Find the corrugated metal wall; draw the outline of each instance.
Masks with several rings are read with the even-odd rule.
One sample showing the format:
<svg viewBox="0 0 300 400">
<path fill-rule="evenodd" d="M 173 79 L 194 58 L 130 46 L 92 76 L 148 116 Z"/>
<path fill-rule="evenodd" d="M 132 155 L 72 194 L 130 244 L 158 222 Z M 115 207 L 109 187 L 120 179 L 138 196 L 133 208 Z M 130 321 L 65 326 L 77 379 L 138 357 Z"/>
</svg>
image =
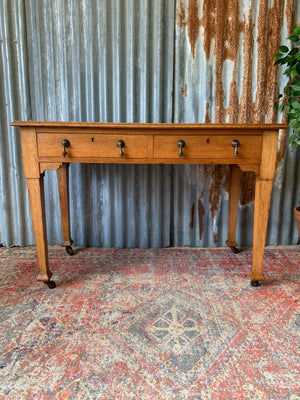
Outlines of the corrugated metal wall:
<svg viewBox="0 0 300 400">
<path fill-rule="evenodd" d="M 300 24 L 300 4 L 293 0 L 167 0 L 0 0 L 0 241 L 4 246 L 34 244 L 27 193 L 23 172 L 19 133 L 8 125 L 13 119 L 136 122 L 264 122 L 279 121 L 273 110 L 273 103 L 278 91 L 278 71 L 273 66 L 271 55 L 290 33 L 295 22 Z M 224 245 L 227 238 L 228 166 L 114 165 L 71 165 L 70 169 L 72 237 L 77 245 L 130 247 L 195 246 Z M 297 242 L 296 226 L 292 216 L 293 205 L 300 204 L 300 152 L 285 151 L 286 132 L 281 132 L 278 150 L 278 165 L 273 192 L 267 244 L 288 244 Z M 253 196 L 253 174 L 243 174 L 237 233 L 239 245 L 252 245 Z M 49 243 L 61 243 L 61 234 L 56 177 L 55 171 L 47 171 L 45 180 L 48 235 Z M 286 83 L 280 77 L 279 87 Z"/>
</svg>

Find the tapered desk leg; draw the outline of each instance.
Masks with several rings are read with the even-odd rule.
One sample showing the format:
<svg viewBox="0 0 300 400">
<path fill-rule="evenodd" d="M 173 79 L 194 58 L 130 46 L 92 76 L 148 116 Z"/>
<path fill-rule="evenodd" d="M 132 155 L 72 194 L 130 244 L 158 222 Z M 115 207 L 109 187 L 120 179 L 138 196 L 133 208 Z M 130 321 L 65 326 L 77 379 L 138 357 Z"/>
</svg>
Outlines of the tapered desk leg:
<svg viewBox="0 0 300 400">
<path fill-rule="evenodd" d="M 257 177 L 256 179 L 255 194 L 254 216 L 253 237 L 253 258 L 252 267 L 249 273 L 251 280 L 252 286 L 258 286 L 259 282 L 264 280 L 263 271 L 263 264 L 264 252 L 267 229 L 270 204 L 272 190 L 273 180 L 263 180 Z"/>
<path fill-rule="evenodd" d="M 229 199 L 229 208 L 228 231 L 228 238 L 226 242 L 227 246 L 231 248 L 234 253 L 238 253 L 236 238 L 236 227 L 238 211 L 238 207 L 240 194 L 240 168 L 235 165 L 230 165 L 230 176 Z"/>
<path fill-rule="evenodd" d="M 62 242 L 61 246 L 66 248 L 67 254 L 72 255 L 73 254 L 72 245 L 73 242 L 70 236 L 70 222 L 69 199 L 69 174 L 68 172 L 69 164 L 62 164 L 57 171 L 57 177 L 59 194 L 60 202 L 61 218 L 62 226 L 63 242 Z"/>
<path fill-rule="evenodd" d="M 31 178 L 27 179 L 27 183 L 32 216 L 32 220 L 35 239 L 37 257 L 39 269 L 37 280 L 46 282 L 50 281 L 52 274 L 49 269 L 48 262 L 48 248 L 47 241 L 46 222 L 45 213 L 44 194 L 43 175 L 39 178 Z"/>
</svg>

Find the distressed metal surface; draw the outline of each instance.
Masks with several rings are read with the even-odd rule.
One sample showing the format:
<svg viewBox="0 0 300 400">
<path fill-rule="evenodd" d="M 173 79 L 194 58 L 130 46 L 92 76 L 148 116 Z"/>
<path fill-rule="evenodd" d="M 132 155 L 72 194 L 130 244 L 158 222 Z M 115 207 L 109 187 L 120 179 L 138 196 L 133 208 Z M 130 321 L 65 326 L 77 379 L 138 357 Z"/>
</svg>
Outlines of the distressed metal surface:
<svg viewBox="0 0 300 400">
<path fill-rule="evenodd" d="M 20 139 L 17 131 L 11 129 L 9 123 L 17 117 L 29 119 L 30 100 L 26 42 L 25 10 L 23 3 L 18 0 L 0 1 L 0 245 L 7 245 L 34 243 L 26 185 L 23 175 L 23 170 Z"/>
<path fill-rule="evenodd" d="M 273 105 L 278 93 L 278 70 L 272 67 L 271 55 L 276 51 L 278 44 L 284 42 L 291 31 L 297 17 L 299 22 L 299 4 L 289 0 L 259 1 L 255 2 L 236 0 L 216 1 L 178 0 L 176 9 L 174 122 L 270 122 L 281 121 L 282 117 L 275 114 Z M 227 166 L 200 167 L 197 194 L 191 208 L 191 213 L 198 216 L 199 239 L 204 224 L 204 237 L 213 238 L 213 242 L 222 245 L 226 239 L 227 201 L 229 170 Z M 283 162 L 287 132 L 283 131 L 280 136 L 278 152 L 278 166 L 273 193 L 267 244 L 289 243 L 296 239 L 290 227 L 293 204 L 289 200 L 287 212 L 289 224 L 279 222 L 287 203 L 285 197 L 290 198 L 299 183 L 299 167 L 296 154 L 291 155 L 288 150 L 287 159 Z M 251 244 L 255 176 L 251 173 L 243 173 L 238 226 L 239 243 L 246 245 Z M 290 180 L 290 171 L 284 167 L 290 159 L 295 163 L 292 168 L 298 172 L 294 173 L 295 181 Z M 183 191 L 188 191 L 188 181 L 186 181 Z M 292 200 L 300 202 L 299 194 Z M 285 83 L 280 77 L 280 87 Z"/>
<path fill-rule="evenodd" d="M 274 122 L 278 119 L 273 107 L 278 91 L 278 71 L 272 67 L 271 55 L 276 51 L 278 44 L 283 42 L 292 30 L 295 21 L 294 2 L 290 0 L 259 1 L 255 2 L 234 0 L 217 1 L 178 0 L 176 10 L 175 69 L 174 122 Z M 206 227 L 213 227 L 212 232 L 206 232 L 220 246 L 226 238 L 227 202 L 227 194 L 229 171 L 228 166 L 204 166 L 201 173 L 205 175 L 204 181 L 199 179 L 198 198 L 198 213 L 210 220 Z M 278 213 L 286 204 L 284 197 L 290 193 L 297 181 L 291 182 L 287 171 L 281 164 L 285 152 L 286 132 L 281 132 L 278 153 L 278 169 L 275 182 L 272 202 L 276 211 L 271 210 L 270 219 L 270 227 L 267 243 L 273 244 L 288 243 L 293 240 L 290 235 L 274 234 L 274 230 L 278 232 Z M 243 244 L 251 244 L 255 174 L 243 172 L 238 227 L 239 242 Z M 281 190 L 277 190 L 276 183 L 280 181 L 284 184 Z M 292 207 L 290 203 L 288 212 L 292 215 Z M 203 200 L 208 189 L 209 197 Z M 295 176 L 299 183 L 299 173 Z M 283 230 L 288 228 L 282 224 Z M 189 190 L 185 185 L 184 191 Z"/>
<path fill-rule="evenodd" d="M 273 110 L 273 102 L 278 92 L 278 72 L 272 65 L 271 55 L 290 33 L 295 22 L 300 23 L 300 6 L 298 1 L 264 0 L 257 1 L 235 0 L 155 0 L 151 1 L 133 0 L 2 0 L 0 4 L 0 210 L 0 243 L 7 245 L 25 245 L 34 243 L 27 194 L 22 168 L 20 141 L 18 131 L 9 127 L 9 122 L 16 119 L 134 122 L 270 122 L 278 120 Z M 227 238 L 228 166 L 112 165 L 70 165 L 71 197 L 71 229 L 75 244 L 101 246 L 139 247 L 224 245 Z M 296 242 L 296 228 L 292 215 L 293 206 L 300 203 L 300 183 L 299 150 L 292 153 L 285 148 L 286 132 L 281 132 L 278 150 L 278 164 L 273 193 L 267 244 L 287 244 Z M 243 174 L 237 232 L 239 245 L 252 245 L 252 232 L 254 183 L 252 174 Z M 60 216 L 55 171 L 47 171 L 45 180 L 48 238 L 50 243 L 59 243 L 61 239 Z M 285 84 L 280 76 L 279 87 Z"/>
</svg>

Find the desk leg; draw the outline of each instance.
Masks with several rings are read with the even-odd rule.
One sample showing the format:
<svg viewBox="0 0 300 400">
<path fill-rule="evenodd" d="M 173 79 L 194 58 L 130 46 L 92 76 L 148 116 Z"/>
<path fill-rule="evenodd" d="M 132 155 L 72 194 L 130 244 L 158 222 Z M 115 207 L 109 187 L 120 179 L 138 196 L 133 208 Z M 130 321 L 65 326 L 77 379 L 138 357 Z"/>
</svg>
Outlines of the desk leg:
<svg viewBox="0 0 300 400">
<path fill-rule="evenodd" d="M 69 174 L 68 172 L 69 164 L 64 164 L 58 168 L 57 173 L 58 188 L 59 192 L 60 203 L 61 217 L 62 227 L 63 241 L 61 246 L 66 248 L 66 250 L 69 255 L 73 255 L 72 244 L 73 242 L 70 236 L 70 222 L 69 199 Z"/>
<path fill-rule="evenodd" d="M 235 165 L 230 165 L 230 176 L 229 199 L 229 205 L 228 234 L 228 238 L 226 242 L 226 245 L 231 248 L 234 253 L 238 253 L 236 238 L 236 226 L 237 220 L 238 208 L 240 193 L 240 168 Z"/>
<path fill-rule="evenodd" d="M 52 274 L 48 266 L 48 248 L 47 241 L 46 222 L 45 213 L 44 194 L 43 175 L 39 178 L 28 178 L 27 181 L 32 218 L 33 227 L 35 239 L 37 257 L 39 270 L 39 274 L 37 278 L 38 281 L 50 282 Z"/>
<path fill-rule="evenodd" d="M 263 180 L 257 177 L 256 179 L 255 194 L 254 215 L 253 238 L 253 258 L 252 267 L 249 273 L 251 280 L 252 286 L 258 286 L 260 281 L 264 281 L 263 270 L 263 263 L 265 244 L 267 229 L 268 219 L 271 197 L 273 182 L 273 180 Z"/>
</svg>

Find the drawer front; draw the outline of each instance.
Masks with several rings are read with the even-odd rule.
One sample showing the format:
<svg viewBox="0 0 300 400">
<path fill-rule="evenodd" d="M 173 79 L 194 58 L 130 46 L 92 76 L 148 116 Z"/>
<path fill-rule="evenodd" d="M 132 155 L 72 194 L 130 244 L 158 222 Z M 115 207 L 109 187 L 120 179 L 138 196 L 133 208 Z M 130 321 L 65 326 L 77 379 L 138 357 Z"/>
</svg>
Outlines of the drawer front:
<svg viewBox="0 0 300 400">
<path fill-rule="evenodd" d="M 38 145 L 38 153 L 39 157 L 61 157 L 65 160 L 74 158 L 78 159 L 83 158 L 105 158 L 120 158 L 119 154 L 121 149 L 117 146 L 117 142 L 121 140 L 124 142 L 124 147 L 122 147 L 123 157 L 124 159 L 131 158 L 147 158 L 148 152 L 148 139 L 147 135 L 95 134 L 72 134 L 65 133 L 61 134 L 45 133 L 38 133 L 37 137 Z M 70 144 L 65 148 L 66 154 L 64 158 L 62 154 L 63 148 L 62 142 L 66 138 Z"/>
<path fill-rule="evenodd" d="M 222 160 L 243 161 L 251 160 L 251 162 L 260 162 L 262 143 L 262 135 L 210 135 L 196 136 L 191 135 L 187 136 L 169 135 L 156 135 L 154 138 L 154 158 L 165 159 L 176 159 L 180 158 L 178 153 L 180 149 L 177 144 L 180 140 L 184 140 L 184 145 L 182 148 L 182 154 L 181 159 L 185 159 L 214 160 L 218 159 Z M 234 139 L 239 140 L 238 155 L 234 155 L 235 148 L 231 145 Z"/>
</svg>

